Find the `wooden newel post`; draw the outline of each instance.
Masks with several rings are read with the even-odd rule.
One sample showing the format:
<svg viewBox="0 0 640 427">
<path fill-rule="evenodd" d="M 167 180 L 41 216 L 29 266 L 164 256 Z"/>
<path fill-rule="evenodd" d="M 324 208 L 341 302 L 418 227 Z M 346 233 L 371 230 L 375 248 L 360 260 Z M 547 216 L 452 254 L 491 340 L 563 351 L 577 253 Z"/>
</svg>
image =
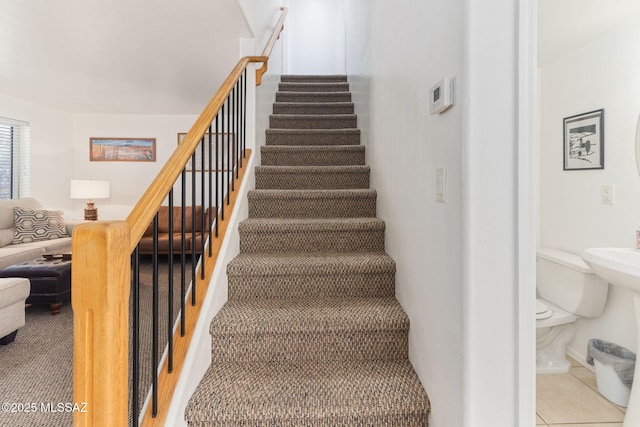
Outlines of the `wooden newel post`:
<svg viewBox="0 0 640 427">
<path fill-rule="evenodd" d="M 72 304 L 74 315 L 74 349 L 73 400 L 86 411 L 74 411 L 73 426 L 123 426 L 128 424 L 128 368 L 129 302 L 131 267 L 130 260 L 130 236 L 128 223 L 124 221 L 111 222 L 82 223 L 74 229 L 72 245 Z"/>
</svg>

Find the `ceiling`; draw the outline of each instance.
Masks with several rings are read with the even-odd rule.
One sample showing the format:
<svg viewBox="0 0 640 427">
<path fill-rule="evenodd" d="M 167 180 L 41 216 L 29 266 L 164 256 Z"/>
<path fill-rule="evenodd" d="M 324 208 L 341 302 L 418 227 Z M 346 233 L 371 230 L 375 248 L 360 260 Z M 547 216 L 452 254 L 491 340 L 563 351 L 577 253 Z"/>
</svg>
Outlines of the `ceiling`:
<svg viewBox="0 0 640 427">
<path fill-rule="evenodd" d="M 54 107 L 74 113 L 198 114 L 239 58 L 239 38 L 252 36 L 237 0 L 28 0 L 4 0 L 0 17 L 0 93 Z"/>
<path fill-rule="evenodd" d="M 0 17 L 0 93 L 65 110 L 74 113 L 198 114 L 239 57 L 239 38 L 253 37 L 237 0 L 44 0 L 4 0 Z M 630 22 L 640 22 L 640 0 L 538 0 L 539 38 L 538 64 L 545 65 L 617 27 Z"/>
<path fill-rule="evenodd" d="M 640 22 L 640 0 L 538 0 L 538 64 L 543 66 L 555 61 L 571 51 L 577 49 L 612 30 L 624 25 Z"/>
</svg>

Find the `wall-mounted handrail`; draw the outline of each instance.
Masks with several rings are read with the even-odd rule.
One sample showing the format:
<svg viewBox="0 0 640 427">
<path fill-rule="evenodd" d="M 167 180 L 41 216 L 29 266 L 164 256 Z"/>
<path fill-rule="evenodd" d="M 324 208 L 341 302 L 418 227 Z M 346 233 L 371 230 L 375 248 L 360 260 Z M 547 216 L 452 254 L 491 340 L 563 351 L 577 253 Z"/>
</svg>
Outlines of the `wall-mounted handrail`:
<svg viewBox="0 0 640 427">
<path fill-rule="evenodd" d="M 234 132 L 245 135 L 247 123 L 240 123 L 246 103 L 246 68 L 251 63 L 264 63 L 263 67 L 256 71 L 256 84 L 259 85 L 274 44 L 283 28 L 287 10 L 281 7 L 281 15 L 262 55 L 241 58 L 127 217 L 125 221 L 102 221 L 80 224 L 74 229 L 72 248 L 73 259 L 72 268 L 74 327 L 74 401 L 86 404 L 86 412 L 73 412 L 73 426 L 120 426 L 128 424 L 129 382 L 129 298 L 132 287 L 132 251 L 137 257 L 139 243 L 151 222 L 157 235 L 158 212 L 167 195 L 172 201 L 174 184 L 182 177 L 184 199 L 185 170 L 189 160 L 195 161 L 195 154 L 199 144 L 202 149 L 203 167 L 205 135 L 209 135 L 209 145 L 215 122 L 215 135 L 225 135 L 225 104 L 227 109 L 227 133 L 232 125 Z M 193 274 L 190 292 L 193 299 L 185 307 L 183 294 L 182 325 L 192 329 L 186 332 L 178 331 L 173 335 L 172 377 L 164 367 L 158 384 L 164 405 L 151 415 L 148 410 L 143 421 L 143 425 L 163 425 L 167 410 L 192 337 L 193 327 L 198 318 L 226 227 L 246 166 L 242 159 L 251 153 L 239 142 L 235 142 L 235 133 L 234 140 L 227 148 L 227 164 L 218 172 L 217 159 L 213 173 L 227 174 L 228 168 L 226 200 L 221 206 L 215 206 L 215 221 L 209 216 L 208 227 L 203 216 L 201 246 L 191 249 L 192 258 L 199 252 L 200 260 L 198 274 Z M 157 238 L 154 237 L 154 269 L 157 259 Z M 202 196 L 200 200 L 204 202 L 205 177 L 202 172 Z M 208 233 L 208 248 L 204 245 L 206 229 Z M 137 425 L 137 408 L 134 408 L 134 424 Z M 192 184 L 195 184 L 195 166 L 192 173 Z M 192 206 L 197 198 L 193 189 Z M 222 126 L 222 132 L 218 134 L 218 125 Z M 192 260 L 194 273 L 197 265 Z M 171 378 L 163 382 L 163 376 Z M 184 202 L 182 217 L 184 225 Z"/>
<path fill-rule="evenodd" d="M 275 26 L 271 36 L 266 45 L 262 53 L 262 56 L 270 57 L 276 42 L 280 37 L 280 35 L 284 28 L 284 24 L 288 11 L 287 7 L 280 7 L 281 14 L 279 19 Z"/>
<path fill-rule="evenodd" d="M 287 7 L 281 7 L 281 15 L 270 38 L 267 43 L 262 53 L 262 57 L 270 57 L 274 46 L 284 28 L 284 24 L 288 11 Z M 265 61 L 260 69 L 256 69 L 256 86 L 261 84 L 263 74 L 267 71 L 268 67 L 268 61 Z"/>
</svg>

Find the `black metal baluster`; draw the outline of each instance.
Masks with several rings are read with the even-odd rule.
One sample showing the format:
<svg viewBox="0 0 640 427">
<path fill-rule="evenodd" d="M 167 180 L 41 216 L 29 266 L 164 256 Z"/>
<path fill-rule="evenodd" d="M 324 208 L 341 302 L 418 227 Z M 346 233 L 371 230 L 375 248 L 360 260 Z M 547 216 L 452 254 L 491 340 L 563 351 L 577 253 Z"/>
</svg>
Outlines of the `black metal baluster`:
<svg viewBox="0 0 640 427">
<path fill-rule="evenodd" d="M 192 172 L 191 205 L 191 223 L 192 227 L 191 234 L 191 243 L 190 247 L 191 259 L 191 304 L 193 307 L 196 303 L 196 252 L 195 248 L 197 247 L 196 242 L 196 174 L 195 169 L 197 166 L 195 150 L 192 156 L 193 171 Z"/>
<path fill-rule="evenodd" d="M 221 201 L 220 205 L 221 213 L 221 220 L 225 219 L 224 215 L 225 211 L 224 206 L 224 199 L 225 177 L 226 173 L 225 172 L 226 168 L 225 161 L 225 139 L 227 139 L 225 132 L 225 108 L 226 100 L 222 107 L 222 112 L 221 119 L 222 129 L 221 136 L 222 134 L 221 157 L 222 163 L 220 172 L 221 176 Z"/>
<path fill-rule="evenodd" d="M 153 251 L 152 258 L 153 262 L 152 277 L 152 359 L 151 363 L 152 389 L 152 415 L 155 419 L 157 415 L 158 405 L 158 389 L 157 391 L 158 381 L 157 377 L 158 355 L 159 314 L 158 293 L 158 214 L 156 213 L 153 222 Z"/>
<path fill-rule="evenodd" d="M 140 280 L 139 257 L 139 249 L 137 246 L 132 256 L 132 330 L 132 385 L 131 406 L 133 425 L 135 427 L 139 425 L 138 418 L 140 379 L 139 380 L 140 368 L 139 362 L 140 348 Z"/>
<path fill-rule="evenodd" d="M 246 116 L 247 94 L 246 88 L 247 84 L 247 71 L 245 68 L 244 73 L 244 78 L 243 83 L 244 91 L 243 89 L 244 97 L 244 101 L 243 105 L 244 113 L 243 129 L 242 152 L 243 159 L 246 155 Z"/>
<path fill-rule="evenodd" d="M 237 90 L 235 92 L 236 99 L 235 106 L 236 104 L 235 127 L 236 131 L 234 135 L 234 141 L 233 139 L 234 149 L 234 161 L 235 179 L 239 179 L 239 173 L 238 164 L 239 166 L 238 157 L 239 151 L 238 142 L 241 135 L 240 132 L 240 82 L 239 79 L 236 83 Z"/>
<path fill-rule="evenodd" d="M 201 178 L 201 199 L 200 203 L 201 207 L 201 240 L 199 245 L 200 249 L 200 267 L 201 279 L 205 279 L 205 266 L 204 247 L 205 241 L 204 237 L 205 233 L 205 193 L 206 189 L 205 180 L 206 167 L 205 163 L 206 159 L 206 148 L 207 140 L 203 134 L 201 141 L 201 170 L 200 174 Z M 194 245 L 196 245 L 198 241 L 194 240 Z"/>
<path fill-rule="evenodd" d="M 243 89 L 242 85 L 243 77 L 242 75 L 238 83 L 239 87 L 239 105 L 238 110 L 239 118 L 238 120 L 239 136 L 236 142 L 237 144 L 237 163 L 238 169 L 237 176 L 239 179 L 239 170 L 242 166 L 242 157 L 241 142 L 244 136 L 243 122 L 244 118 L 244 113 L 243 109 L 244 105 L 243 94 Z"/>
<path fill-rule="evenodd" d="M 186 220 L 185 216 L 186 196 L 186 168 L 183 168 L 181 175 L 181 208 L 180 212 L 181 224 L 181 252 L 180 256 L 181 260 L 181 284 L 180 289 L 181 297 L 180 301 L 181 313 L 181 337 L 185 337 L 185 329 L 186 315 L 185 311 L 186 287 L 185 272 L 186 274 Z"/>
<path fill-rule="evenodd" d="M 230 147 L 229 143 L 231 138 L 233 137 L 231 127 L 230 117 L 232 114 L 231 108 L 229 108 L 229 113 L 227 116 L 227 128 L 229 133 L 229 137 L 226 142 L 227 154 L 226 171 L 225 175 L 227 175 L 226 180 L 227 178 L 227 186 L 226 188 L 227 200 L 226 204 L 229 205 L 230 199 L 231 164 L 230 157 L 231 159 L 230 151 Z M 228 106 L 230 106 L 230 94 L 226 100 Z"/>
<path fill-rule="evenodd" d="M 168 290 L 167 301 L 168 305 L 167 326 L 168 352 L 168 373 L 172 373 L 173 369 L 173 351 L 174 347 L 173 338 L 173 301 L 174 297 L 173 292 L 174 281 L 173 272 L 173 241 L 174 229 L 173 225 L 174 217 L 174 198 L 173 189 L 171 189 L 168 198 L 168 231 L 169 235 L 168 246 L 167 264 L 168 270 Z"/>
<path fill-rule="evenodd" d="M 235 191 L 235 176 L 234 172 L 235 164 L 235 150 L 234 148 L 235 144 L 235 140 L 237 133 L 236 125 L 237 121 L 236 93 L 236 85 L 232 89 L 230 96 L 231 97 L 232 113 L 233 115 L 231 124 L 232 128 L 231 136 L 232 140 L 230 148 L 230 152 L 231 176 L 230 174 L 231 182 L 231 191 Z"/>
<path fill-rule="evenodd" d="M 238 162 L 240 169 L 243 164 L 241 152 L 241 143 L 244 134 L 244 130 L 242 125 L 244 118 L 244 102 L 243 83 L 244 75 L 245 74 L 241 75 L 238 83 L 239 87 L 239 105 L 240 103 L 239 114 L 240 115 L 239 120 L 240 124 L 239 129 L 239 138 L 238 136 L 239 145 L 238 152 L 241 154 L 238 158 Z"/>
<path fill-rule="evenodd" d="M 218 237 L 219 217 L 219 211 L 218 207 L 222 205 L 219 201 L 219 178 L 220 174 L 219 143 L 219 120 L 220 116 L 218 113 L 216 117 L 215 130 L 215 161 L 216 165 L 215 170 L 215 199 L 216 213 L 215 234 L 216 238 Z"/>
<path fill-rule="evenodd" d="M 212 163 L 212 151 L 213 147 L 212 124 L 209 125 L 208 132 L 209 136 L 208 141 L 209 150 L 208 161 L 208 208 L 206 212 L 208 212 L 208 216 L 207 221 L 208 225 L 206 229 L 203 229 L 203 236 L 205 231 L 208 233 L 209 244 L 208 249 L 208 254 L 210 258 L 212 255 L 212 240 L 211 225 L 213 222 L 213 210 L 212 212 L 213 200 L 212 176 L 214 169 Z"/>
</svg>

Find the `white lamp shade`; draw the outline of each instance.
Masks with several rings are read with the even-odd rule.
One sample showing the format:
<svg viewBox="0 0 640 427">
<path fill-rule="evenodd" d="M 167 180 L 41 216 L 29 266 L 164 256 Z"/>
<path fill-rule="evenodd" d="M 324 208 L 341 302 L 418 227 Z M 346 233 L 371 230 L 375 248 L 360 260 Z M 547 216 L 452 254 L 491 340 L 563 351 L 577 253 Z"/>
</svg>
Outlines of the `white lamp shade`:
<svg viewBox="0 0 640 427">
<path fill-rule="evenodd" d="M 70 197 L 73 199 L 94 199 L 109 198 L 110 194 L 110 181 L 78 180 L 71 180 L 70 189 Z"/>
</svg>

